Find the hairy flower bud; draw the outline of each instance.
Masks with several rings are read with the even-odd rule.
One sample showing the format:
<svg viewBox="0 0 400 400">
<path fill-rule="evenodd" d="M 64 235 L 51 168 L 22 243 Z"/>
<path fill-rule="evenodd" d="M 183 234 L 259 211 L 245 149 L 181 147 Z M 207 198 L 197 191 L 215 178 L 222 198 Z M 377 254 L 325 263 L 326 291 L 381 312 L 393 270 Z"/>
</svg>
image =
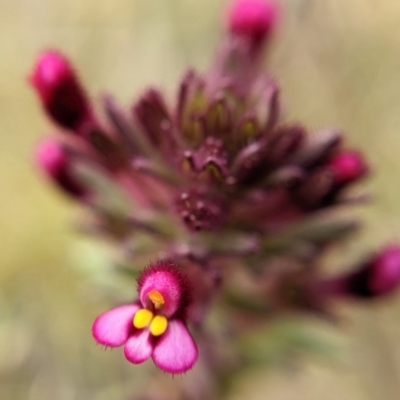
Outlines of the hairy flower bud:
<svg viewBox="0 0 400 400">
<path fill-rule="evenodd" d="M 85 93 L 79 82 L 75 73 L 66 58 L 60 54 L 54 51 L 46 51 L 39 56 L 30 79 L 31 83 L 36 89 L 45 110 L 54 121 L 62 127 L 79 133 L 83 126 L 92 122 L 93 118 L 89 103 Z"/>
</svg>

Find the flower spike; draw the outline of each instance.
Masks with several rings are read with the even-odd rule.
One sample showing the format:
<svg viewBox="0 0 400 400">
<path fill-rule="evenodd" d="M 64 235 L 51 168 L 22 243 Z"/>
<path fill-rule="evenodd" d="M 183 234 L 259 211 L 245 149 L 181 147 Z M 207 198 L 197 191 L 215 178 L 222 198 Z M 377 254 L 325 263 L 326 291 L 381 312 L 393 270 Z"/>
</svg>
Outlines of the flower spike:
<svg viewBox="0 0 400 400">
<path fill-rule="evenodd" d="M 46 51 L 38 59 L 31 78 L 47 116 L 60 127 L 74 133 L 43 142 L 38 148 L 36 158 L 40 168 L 59 187 L 83 206 L 87 218 L 81 226 L 89 233 L 100 236 L 117 246 L 122 259 L 106 273 L 119 273 L 126 279 L 137 277 L 137 295 L 134 300 L 105 312 L 95 319 L 92 330 L 95 342 L 110 347 L 123 347 L 125 358 L 135 365 L 151 359 L 158 368 L 172 374 L 184 373 L 194 366 L 198 358 L 198 347 L 188 326 L 195 326 L 204 350 L 201 367 L 196 370 L 191 381 L 203 385 L 202 373 L 219 390 L 219 377 L 225 379 L 251 361 L 241 350 L 241 333 L 253 331 L 289 310 L 317 313 L 333 317 L 331 302 L 341 299 L 365 299 L 382 297 L 400 287 L 400 245 L 392 245 L 357 262 L 353 269 L 332 278 L 320 274 L 329 249 L 334 249 L 360 227 L 359 221 L 341 211 L 369 197 L 351 192 L 353 186 L 369 174 L 371 168 L 361 152 L 347 148 L 347 135 L 334 128 L 323 128 L 312 132 L 303 121 L 289 119 L 279 83 L 264 66 L 279 18 L 280 4 L 274 0 L 232 0 L 224 16 L 225 34 L 207 71 L 188 70 L 178 83 L 175 99 L 152 85 L 136 96 L 131 108 L 123 109 L 110 94 L 103 100 L 104 119 L 94 114 L 90 102 L 75 72 L 66 58 L 55 51 Z M 186 386 L 181 395 L 173 393 L 174 399 L 215 398 L 221 393 L 199 393 Z M 135 269 L 140 260 L 148 260 L 163 256 L 140 272 Z"/>
</svg>

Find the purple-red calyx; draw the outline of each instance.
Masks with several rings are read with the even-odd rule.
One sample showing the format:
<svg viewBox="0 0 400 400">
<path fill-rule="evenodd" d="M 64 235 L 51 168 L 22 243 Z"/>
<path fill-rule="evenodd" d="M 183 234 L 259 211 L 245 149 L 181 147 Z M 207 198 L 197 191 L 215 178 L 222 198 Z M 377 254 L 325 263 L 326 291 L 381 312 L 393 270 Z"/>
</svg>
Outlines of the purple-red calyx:
<svg viewBox="0 0 400 400">
<path fill-rule="evenodd" d="M 92 331 L 94 337 L 97 342 L 109 347 L 118 347 L 124 345 L 124 353 L 127 360 L 135 364 L 139 364 L 151 357 L 156 366 L 169 373 L 176 374 L 184 373 L 193 367 L 198 357 L 198 352 L 196 344 L 186 325 L 186 311 L 190 301 L 190 287 L 187 279 L 176 265 L 163 261 L 159 261 L 143 270 L 138 280 L 138 288 L 139 300 L 133 303 L 117 307 L 100 315 L 94 322 Z"/>
<path fill-rule="evenodd" d="M 263 39 L 270 33 L 276 24 L 277 14 L 277 8 L 275 4 L 269 1 L 263 0 L 237 0 L 232 3 L 227 15 L 227 21 L 228 29 L 233 33 L 242 36 L 246 36 L 256 42 L 257 42 Z"/>
<path fill-rule="evenodd" d="M 86 127 L 94 124 L 94 120 L 89 102 L 85 92 L 81 85 L 75 72 L 66 58 L 56 51 L 49 50 L 42 53 L 38 58 L 35 66 L 30 78 L 31 83 L 36 90 L 41 100 L 43 107 L 53 121 L 63 128 L 82 134 Z"/>
</svg>

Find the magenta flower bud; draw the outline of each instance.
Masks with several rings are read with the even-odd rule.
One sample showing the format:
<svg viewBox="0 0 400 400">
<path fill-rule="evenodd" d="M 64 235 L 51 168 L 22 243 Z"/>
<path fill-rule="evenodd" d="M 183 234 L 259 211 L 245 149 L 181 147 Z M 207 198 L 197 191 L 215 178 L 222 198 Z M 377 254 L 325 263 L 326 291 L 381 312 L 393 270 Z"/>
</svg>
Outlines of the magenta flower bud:
<svg viewBox="0 0 400 400">
<path fill-rule="evenodd" d="M 390 246 L 380 253 L 367 269 L 369 269 L 369 277 L 368 284 L 371 294 L 379 295 L 391 292 L 400 285 L 400 246 Z"/>
<path fill-rule="evenodd" d="M 366 175 L 368 171 L 367 165 L 363 157 L 359 152 L 353 151 L 346 151 L 335 155 L 328 160 L 328 165 L 332 170 L 334 174 L 334 182 L 335 186 L 342 186 L 355 181 Z"/>
<path fill-rule="evenodd" d="M 269 1 L 259 0 L 236 0 L 231 6 L 227 14 L 227 19 L 228 29 L 235 34 L 246 36 L 257 42 L 265 38 L 272 30 L 276 22 L 277 14 L 277 10 L 276 5 Z"/>
<path fill-rule="evenodd" d="M 334 278 L 324 281 L 321 286 L 326 294 L 336 296 L 349 296 L 361 298 L 372 298 L 384 295 L 393 292 L 396 288 L 400 286 L 400 246 L 394 245 L 388 247 L 383 250 L 375 257 L 358 267 L 356 271 Z"/>
<path fill-rule="evenodd" d="M 93 120 L 92 114 L 88 100 L 84 91 L 80 84 L 74 71 L 65 57 L 54 51 L 46 51 L 40 55 L 30 77 L 30 81 L 37 91 L 41 100 L 44 109 L 55 122 L 64 128 L 79 132 L 83 125 L 90 124 Z"/>
<path fill-rule="evenodd" d="M 84 196 L 86 192 L 82 185 L 74 179 L 70 172 L 70 161 L 68 153 L 62 145 L 53 139 L 47 139 L 38 144 L 35 155 L 37 163 L 42 170 L 67 194 L 72 197 L 80 197 Z"/>
<path fill-rule="evenodd" d="M 165 371 L 174 374 L 182 373 L 192 368 L 198 357 L 197 347 L 186 325 L 185 318 L 185 313 L 190 301 L 190 287 L 186 277 L 176 265 L 164 261 L 160 261 L 146 268 L 141 274 L 138 281 L 139 300 L 134 303 L 117 307 L 100 315 L 93 324 L 92 332 L 95 339 L 98 343 L 111 347 L 118 347 L 124 345 L 124 353 L 127 360 L 135 364 L 142 363 L 151 357 L 156 366 Z"/>
</svg>

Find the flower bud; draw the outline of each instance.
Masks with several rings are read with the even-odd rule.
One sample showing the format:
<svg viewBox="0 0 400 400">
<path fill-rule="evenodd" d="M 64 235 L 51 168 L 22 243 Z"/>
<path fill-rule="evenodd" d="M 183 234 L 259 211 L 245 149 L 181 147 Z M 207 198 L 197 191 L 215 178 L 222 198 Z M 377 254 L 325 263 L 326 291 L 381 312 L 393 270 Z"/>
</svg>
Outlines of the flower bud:
<svg viewBox="0 0 400 400">
<path fill-rule="evenodd" d="M 400 285 L 400 246 L 391 246 L 382 251 L 373 261 L 370 266 L 366 266 L 366 271 L 369 271 L 368 278 L 368 288 L 371 295 L 381 295 L 392 291 Z"/>
<path fill-rule="evenodd" d="M 391 293 L 400 285 L 400 246 L 394 245 L 388 247 L 383 250 L 376 256 L 361 265 L 355 272 L 351 272 L 345 275 L 334 278 L 324 282 L 324 289 L 332 295 L 359 297 L 357 298 L 372 298 Z"/>
<path fill-rule="evenodd" d="M 265 38 L 270 33 L 276 22 L 277 12 L 276 6 L 272 2 L 261 0 L 236 0 L 231 6 L 227 14 L 227 22 L 228 28 L 232 33 L 249 37 L 253 41 L 257 42 Z"/>
<path fill-rule="evenodd" d="M 318 167 L 311 171 L 301 184 L 295 187 L 293 192 L 296 202 L 309 209 L 324 207 L 329 206 L 335 203 L 338 196 L 343 188 L 363 177 L 368 173 L 368 167 L 364 159 L 360 153 L 355 151 L 346 151 L 337 153 L 326 160 L 323 165 Z"/>
<path fill-rule="evenodd" d="M 81 197 L 85 195 L 86 191 L 83 187 L 72 175 L 70 169 L 70 160 L 69 155 L 64 147 L 56 141 L 51 139 L 46 139 L 39 144 L 36 150 L 36 161 L 40 168 L 67 194 L 72 197 Z"/>
<path fill-rule="evenodd" d="M 334 182 L 335 186 L 342 186 L 353 182 L 366 175 L 368 168 L 364 159 L 360 153 L 355 151 L 347 151 L 335 155 L 331 157 L 327 164 L 329 168 L 333 171 L 334 177 Z"/>
<path fill-rule="evenodd" d="M 54 51 L 46 51 L 39 56 L 30 79 L 31 83 L 35 88 L 42 102 L 44 109 L 53 120 L 62 127 L 68 129 L 78 132 L 82 129 L 82 125 L 90 124 L 93 120 L 89 102 L 83 89 L 80 84 L 74 71 L 66 58 Z"/>
</svg>

